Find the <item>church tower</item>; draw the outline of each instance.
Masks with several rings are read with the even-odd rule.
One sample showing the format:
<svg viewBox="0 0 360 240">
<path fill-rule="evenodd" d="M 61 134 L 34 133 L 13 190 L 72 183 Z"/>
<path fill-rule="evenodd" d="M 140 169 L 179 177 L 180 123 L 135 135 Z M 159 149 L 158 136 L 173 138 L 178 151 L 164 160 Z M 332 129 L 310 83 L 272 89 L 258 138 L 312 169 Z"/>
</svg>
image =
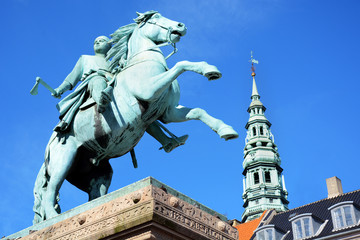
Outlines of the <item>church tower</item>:
<svg viewBox="0 0 360 240">
<path fill-rule="evenodd" d="M 287 197 L 288 193 L 285 187 L 284 177 L 282 174 L 281 161 L 279 156 L 278 149 L 274 141 L 274 137 L 270 130 L 271 124 L 264 115 L 266 109 L 260 100 L 260 96 L 258 92 L 255 80 L 255 72 L 254 63 L 259 63 L 251 55 L 253 87 L 252 88 L 251 102 L 248 111 L 250 115 L 249 119 L 245 127 L 247 131 L 247 135 L 245 141 L 244 157 L 243 166 L 244 170 L 243 189 L 244 187 L 243 197 L 245 210 L 242 216 L 242 222 L 246 222 L 259 217 L 266 209 L 274 209 L 279 212 L 288 210 L 288 202 Z"/>
</svg>

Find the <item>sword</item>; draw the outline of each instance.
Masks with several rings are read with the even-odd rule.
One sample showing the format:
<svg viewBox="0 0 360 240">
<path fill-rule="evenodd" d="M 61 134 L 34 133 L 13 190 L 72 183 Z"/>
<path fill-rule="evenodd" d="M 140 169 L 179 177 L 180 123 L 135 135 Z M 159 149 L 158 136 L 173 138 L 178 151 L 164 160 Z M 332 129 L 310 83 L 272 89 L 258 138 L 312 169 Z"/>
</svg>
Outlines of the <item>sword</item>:
<svg viewBox="0 0 360 240">
<path fill-rule="evenodd" d="M 56 94 L 56 91 L 45 82 L 39 77 L 36 77 L 36 82 L 33 88 L 31 89 L 30 94 L 33 95 L 37 95 L 38 93 L 38 87 L 40 83 L 46 88 L 53 94 Z"/>
</svg>

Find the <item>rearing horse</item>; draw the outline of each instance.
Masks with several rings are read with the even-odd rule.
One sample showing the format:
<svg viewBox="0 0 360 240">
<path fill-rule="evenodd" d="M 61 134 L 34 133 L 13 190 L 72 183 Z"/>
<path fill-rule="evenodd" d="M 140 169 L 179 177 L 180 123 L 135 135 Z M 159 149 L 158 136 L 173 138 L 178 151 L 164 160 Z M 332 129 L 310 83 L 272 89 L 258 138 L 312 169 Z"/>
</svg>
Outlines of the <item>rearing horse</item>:
<svg viewBox="0 0 360 240">
<path fill-rule="evenodd" d="M 196 62 L 182 61 L 177 63 L 169 70 L 165 59 L 159 47 L 166 42 L 176 43 L 186 34 L 185 24 L 169 20 L 153 10 L 139 15 L 135 23 L 119 28 L 112 36 L 113 45 L 107 56 L 111 59 L 111 69 L 120 68 L 116 75 L 112 93 L 112 101 L 103 113 L 97 112 L 96 106 L 84 104 L 77 113 L 68 132 L 62 134 L 54 132 L 46 148 L 45 155 L 45 162 L 41 168 L 36 180 L 34 190 L 35 201 L 34 206 L 35 217 L 33 222 L 37 223 L 55 216 L 60 213 L 60 208 L 57 202 L 57 196 L 62 183 L 66 179 L 72 184 L 89 194 L 89 201 L 106 194 L 111 182 L 112 174 L 112 169 L 109 163 L 109 159 L 121 156 L 133 149 L 143 135 L 147 127 L 157 119 L 165 123 L 192 120 L 200 120 L 226 140 L 237 138 L 238 134 L 228 125 L 206 113 L 202 108 L 190 108 L 179 105 L 180 91 L 176 78 L 185 71 L 192 71 L 204 75 L 211 79 L 220 77 L 221 75 L 217 68 L 204 62 Z"/>
</svg>

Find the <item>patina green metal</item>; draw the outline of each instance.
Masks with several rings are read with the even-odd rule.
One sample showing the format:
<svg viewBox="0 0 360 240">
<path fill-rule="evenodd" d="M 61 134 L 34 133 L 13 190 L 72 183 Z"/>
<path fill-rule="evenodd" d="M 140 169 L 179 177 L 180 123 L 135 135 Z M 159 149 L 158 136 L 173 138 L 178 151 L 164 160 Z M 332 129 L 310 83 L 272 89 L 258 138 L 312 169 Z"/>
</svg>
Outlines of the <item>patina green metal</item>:
<svg viewBox="0 0 360 240">
<path fill-rule="evenodd" d="M 245 128 L 247 129 L 246 143 L 245 145 L 243 166 L 244 170 L 243 175 L 245 175 L 243 185 L 244 191 L 243 195 L 245 210 L 242 216 L 242 221 L 248 221 L 260 217 L 263 212 L 268 209 L 274 209 L 279 212 L 284 211 L 288 209 L 287 191 L 282 173 L 281 162 L 277 147 L 275 143 L 274 137 L 270 130 L 271 124 L 265 116 L 266 109 L 260 100 L 260 96 L 255 81 L 255 69 L 253 64 L 259 62 L 251 56 L 253 85 L 251 98 L 252 100 L 248 109 L 250 116 Z"/>
<path fill-rule="evenodd" d="M 204 109 L 183 107 L 179 104 L 180 94 L 179 86 L 176 78 L 187 70 L 203 75 L 209 80 L 214 80 L 221 77 L 221 73 L 216 67 L 205 62 L 195 62 L 183 61 L 176 63 L 174 67 L 168 68 L 165 58 L 160 49 L 163 43 L 176 44 L 186 33 L 187 29 L 183 23 L 169 20 L 154 10 L 138 15 L 134 23 L 121 27 L 111 35 L 110 41 L 105 37 L 101 37 L 94 41 L 95 56 L 82 56 L 73 70 L 61 85 L 54 90 L 54 96 L 58 97 L 64 92 L 74 87 L 77 83 L 81 82 L 74 92 L 61 101 L 58 106 L 61 114 L 61 121 L 53 133 L 46 148 L 45 155 L 45 162 L 40 170 L 35 183 L 34 192 L 35 197 L 34 210 L 35 214 L 34 223 L 56 216 L 61 211 L 57 202 L 57 194 L 65 178 L 72 184 L 89 194 L 89 201 L 106 194 L 111 182 L 112 169 L 109 163 L 109 159 L 121 156 L 133 150 L 146 130 L 160 142 L 163 135 L 160 125 L 153 123 L 159 120 L 164 123 L 192 120 L 200 120 L 206 124 L 222 138 L 226 140 L 237 138 L 238 134 L 232 127 L 206 113 Z M 187 139 L 186 135 L 175 143 L 180 145 Z M 163 144 L 164 150 L 168 152 L 173 149 Z M 133 161 L 135 156 L 132 151 Z"/>
</svg>

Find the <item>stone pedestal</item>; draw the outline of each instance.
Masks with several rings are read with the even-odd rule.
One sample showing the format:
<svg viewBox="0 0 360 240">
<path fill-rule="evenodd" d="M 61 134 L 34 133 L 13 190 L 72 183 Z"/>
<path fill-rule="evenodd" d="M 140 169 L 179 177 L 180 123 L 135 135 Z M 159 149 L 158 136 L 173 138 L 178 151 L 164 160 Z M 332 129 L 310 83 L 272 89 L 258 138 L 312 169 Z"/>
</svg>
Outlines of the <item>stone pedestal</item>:
<svg viewBox="0 0 360 240">
<path fill-rule="evenodd" d="M 49 239 L 67 240 L 74 239 L 78 240 L 83 239 L 129 239 L 133 240 L 142 239 L 172 239 L 176 240 L 185 239 L 194 239 L 198 240 L 205 239 L 238 239 L 238 234 L 237 230 L 228 224 L 226 218 L 201 204 L 169 187 L 154 179 L 149 177 L 112 193 L 64 213 L 56 217 L 35 225 L 31 227 L 5 238 L 6 239 L 15 239 L 21 236 L 21 240 L 36 239 Z"/>
</svg>

